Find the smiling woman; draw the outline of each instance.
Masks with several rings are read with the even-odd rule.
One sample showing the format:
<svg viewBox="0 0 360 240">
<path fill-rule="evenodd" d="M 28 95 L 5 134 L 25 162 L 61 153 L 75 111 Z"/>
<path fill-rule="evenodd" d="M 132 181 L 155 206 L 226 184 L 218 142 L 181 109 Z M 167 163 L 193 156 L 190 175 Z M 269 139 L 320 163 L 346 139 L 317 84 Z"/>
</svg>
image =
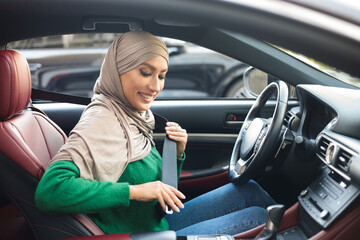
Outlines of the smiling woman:
<svg viewBox="0 0 360 240">
<path fill-rule="evenodd" d="M 206 196 L 201 196 L 186 203 L 186 208 L 179 213 L 184 206 L 180 200 L 186 197 L 178 190 L 161 182 L 162 160 L 156 149 L 151 134 L 154 127 L 154 117 L 150 109 L 151 104 L 163 88 L 168 64 L 168 53 L 165 44 L 147 32 L 134 31 L 119 35 L 110 46 L 103 63 L 100 75 L 95 85 L 92 101 L 84 111 L 79 122 L 71 132 L 67 141 L 51 161 L 49 166 L 38 186 L 35 197 L 37 205 L 42 211 L 53 213 L 91 213 L 90 218 L 106 233 L 140 232 L 145 231 L 176 230 L 178 234 L 234 234 L 257 226 L 265 222 L 266 214 L 265 208 L 276 202 L 258 185 L 252 181 L 242 186 L 232 183 L 208 193 L 213 200 L 209 201 Z M 179 173 L 185 157 L 184 153 L 187 141 L 187 132 L 176 123 L 168 122 L 165 130 L 169 138 L 176 141 Z M 219 205 L 227 195 L 240 194 L 237 201 L 232 201 L 218 211 L 209 211 L 201 214 L 198 206 L 206 204 L 210 206 Z M 164 211 L 167 204 L 176 212 L 173 216 L 164 218 L 165 214 L 156 207 L 158 201 Z M 188 218 L 189 212 L 197 217 Z M 56 192 L 50 191 L 56 187 Z M 71 191 L 71 196 L 65 195 Z"/>
<path fill-rule="evenodd" d="M 149 108 L 151 103 L 161 89 L 159 85 L 160 80 L 158 76 L 167 68 L 168 54 L 165 44 L 149 33 L 136 31 L 119 35 L 110 46 L 103 63 L 100 75 L 95 85 L 93 100 L 86 108 L 79 122 L 72 131 L 66 143 L 54 157 L 40 182 L 36 192 L 36 202 L 38 207 L 44 211 L 54 213 L 66 212 L 91 213 L 90 217 L 106 233 L 116 233 L 136 231 L 164 230 L 168 228 L 166 220 L 159 217 L 160 212 L 155 206 L 156 199 L 165 210 L 165 202 L 176 211 L 183 206 L 179 198 L 184 198 L 183 194 L 174 188 L 164 184 L 158 181 L 161 171 L 161 157 L 155 148 L 151 134 L 155 124 L 153 115 Z M 187 134 L 183 129 L 174 127 L 168 124 L 171 139 L 177 140 L 178 155 L 182 156 L 186 146 Z M 151 76 L 143 76 L 141 69 L 152 65 Z M 144 93 L 154 95 L 152 99 L 143 98 Z M 178 164 L 180 170 L 184 159 L 179 159 Z M 59 191 L 51 191 L 55 186 Z M 70 197 L 66 192 L 73 192 Z"/>
</svg>

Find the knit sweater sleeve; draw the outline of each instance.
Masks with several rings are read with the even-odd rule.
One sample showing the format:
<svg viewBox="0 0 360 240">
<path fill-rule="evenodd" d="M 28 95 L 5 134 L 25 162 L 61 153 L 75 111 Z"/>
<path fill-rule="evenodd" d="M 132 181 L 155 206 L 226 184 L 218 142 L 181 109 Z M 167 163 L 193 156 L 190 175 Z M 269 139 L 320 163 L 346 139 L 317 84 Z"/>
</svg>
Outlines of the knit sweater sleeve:
<svg viewBox="0 0 360 240">
<path fill-rule="evenodd" d="M 50 214 L 63 213 L 96 213 L 110 207 L 123 206 L 129 206 L 130 198 L 129 183 L 118 183 L 86 180 L 80 177 L 80 172 L 76 165 L 71 161 L 59 161 L 52 164 L 46 171 L 38 185 L 35 195 L 35 201 L 38 208 Z"/>
<path fill-rule="evenodd" d="M 185 152 L 184 151 L 183 156 L 182 158 L 177 158 L 177 164 L 178 168 L 177 166 L 178 174 L 178 181 L 180 180 L 180 176 L 182 168 L 182 166 L 185 160 L 186 156 Z"/>
</svg>

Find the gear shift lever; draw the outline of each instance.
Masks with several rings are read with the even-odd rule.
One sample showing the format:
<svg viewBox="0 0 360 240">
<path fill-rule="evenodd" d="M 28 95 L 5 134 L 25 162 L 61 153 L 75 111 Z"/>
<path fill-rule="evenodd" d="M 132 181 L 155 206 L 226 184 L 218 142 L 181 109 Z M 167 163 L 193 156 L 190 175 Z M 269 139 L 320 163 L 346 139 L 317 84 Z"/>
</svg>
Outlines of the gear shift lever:
<svg viewBox="0 0 360 240">
<path fill-rule="evenodd" d="M 273 205 L 268 207 L 267 210 L 267 219 L 264 230 L 254 239 L 259 240 L 267 240 L 276 239 L 276 235 L 277 231 L 282 219 L 283 215 L 285 211 L 285 206 L 281 204 L 277 204 L 279 205 Z"/>
</svg>

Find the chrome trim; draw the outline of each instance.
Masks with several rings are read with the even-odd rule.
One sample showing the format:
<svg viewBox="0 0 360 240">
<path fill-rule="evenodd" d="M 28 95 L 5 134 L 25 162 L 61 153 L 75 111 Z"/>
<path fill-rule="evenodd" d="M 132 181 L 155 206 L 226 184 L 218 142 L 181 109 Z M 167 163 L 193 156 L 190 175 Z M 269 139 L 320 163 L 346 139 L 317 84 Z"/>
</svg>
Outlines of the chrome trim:
<svg viewBox="0 0 360 240">
<path fill-rule="evenodd" d="M 352 150 L 346 146 L 336 140 L 330 136 L 323 132 L 322 134 L 321 132 L 321 135 L 330 141 L 332 141 L 342 148 L 343 149 L 347 151 L 354 156 L 358 156 L 359 154 L 353 150 Z"/>
<path fill-rule="evenodd" d="M 282 139 L 281 144 L 280 144 L 278 149 L 274 157 L 275 158 L 277 157 L 281 149 L 284 149 L 286 146 L 284 143 L 286 136 L 286 134 L 288 130 L 288 128 L 286 128 L 282 137 Z"/>
<path fill-rule="evenodd" d="M 351 181 L 351 178 L 344 173 L 342 171 L 331 165 L 327 164 L 326 160 L 324 160 L 317 152 L 316 154 L 320 159 L 322 162 L 326 164 L 329 168 L 337 173 L 342 176 L 345 180 L 350 181 Z"/>
<path fill-rule="evenodd" d="M 326 150 L 325 155 L 325 161 L 330 165 L 335 164 L 335 161 L 338 156 L 339 150 L 341 149 L 336 143 L 332 142 L 330 142 L 330 143 Z"/>
<path fill-rule="evenodd" d="M 229 126 L 234 125 L 242 124 L 245 122 L 243 121 L 226 121 L 226 123 L 225 121 L 226 125 L 231 125 Z"/>
<path fill-rule="evenodd" d="M 329 141 L 330 141 L 329 145 L 327 149 L 329 149 L 330 146 L 334 145 L 338 146 L 339 149 L 337 150 L 339 153 L 340 149 L 347 151 L 355 157 L 357 157 L 360 155 L 347 147 L 340 143 L 336 140 L 326 134 L 326 133 L 323 132 L 319 134 L 319 141 L 321 137 L 323 137 Z M 327 162 L 327 161 L 320 153 L 316 152 L 316 154 L 320 159 L 323 162 L 332 170 L 334 171 L 343 177 L 348 181 L 351 181 L 351 179 L 348 175 L 337 168 L 331 164 Z M 334 159 L 333 161 L 330 163 L 334 163 Z M 336 154 L 337 156 L 337 153 Z"/>
</svg>

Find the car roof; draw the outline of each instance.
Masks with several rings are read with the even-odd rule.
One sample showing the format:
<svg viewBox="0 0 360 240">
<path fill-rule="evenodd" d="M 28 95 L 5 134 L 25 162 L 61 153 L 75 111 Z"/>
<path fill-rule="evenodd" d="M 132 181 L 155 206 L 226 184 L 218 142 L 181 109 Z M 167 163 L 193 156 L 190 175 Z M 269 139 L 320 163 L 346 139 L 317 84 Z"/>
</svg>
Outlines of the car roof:
<svg viewBox="0 0 360 240">
<path fill-rule="evenodd" d="M 180 0 L 173 1 L 167 0 L 100 0 L 0 0 L 0 47 L 4 48 L 7 42 L 33 37 L 73 33 L 86 33 L 90 31 L 84 29 L 84 24 L 91 22 L 112 22 L 139 23 L 142 29 L 160 36 L 176 38 L 203 45 L 209 38 L 213 38 L 207 47 L 216 50 L 215 44 L 228 44 L 224 38 L 216 42 L 216 35 L 211 35 L 215 28 L 227 29 L 307 55 L 356 76 L 360 76 L 360 30 L 358 22 L 345 17 L 339 18 L 340 13 L 333 14 L 329 11 L 318 12 L 315 7 L 310 8 L 299 5 L 298 1 L 293 2 L 285 1 L 261 1 Z M 129 24 L 104 24 L 98 23 L 95 32 L 124 32 L 129 30 Z"/>
</svg>

